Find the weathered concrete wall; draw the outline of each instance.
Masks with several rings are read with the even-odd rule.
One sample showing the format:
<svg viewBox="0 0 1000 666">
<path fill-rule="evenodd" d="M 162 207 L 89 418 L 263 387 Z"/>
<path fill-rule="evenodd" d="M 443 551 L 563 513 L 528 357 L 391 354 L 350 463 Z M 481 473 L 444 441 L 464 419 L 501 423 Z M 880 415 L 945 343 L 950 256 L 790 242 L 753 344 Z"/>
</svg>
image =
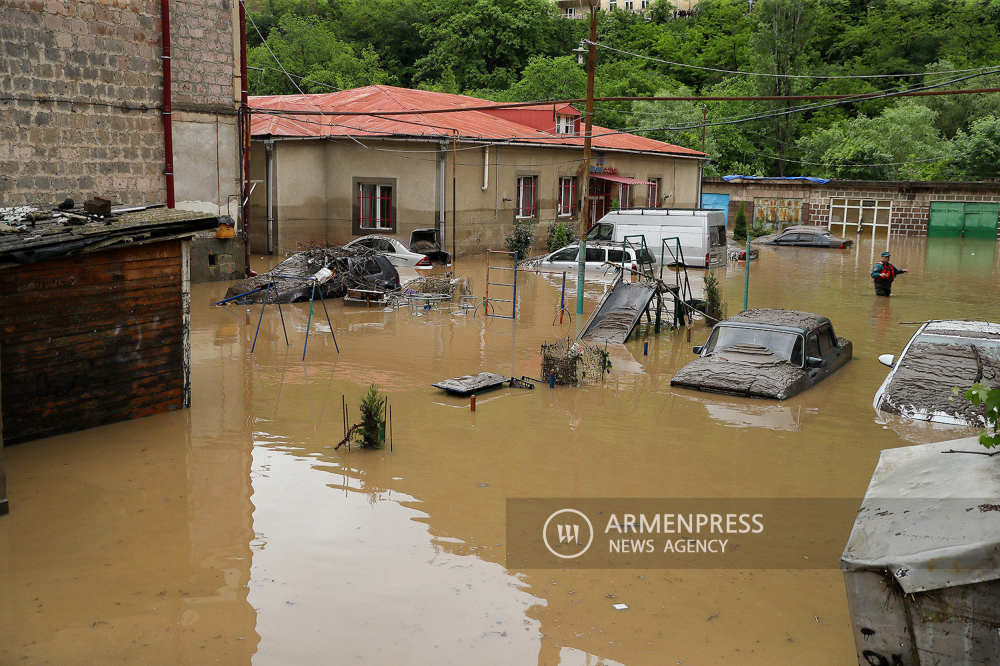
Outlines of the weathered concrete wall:
<svg viewBox="0 0 1000 666">
<path fill-rule="evenodd" d="M 191 282 L 196 283 L 242 279 L 245 275 L 245 254 L 242 242 L 236 238 L 218 239 L 214 231 L 202 233 L 194 237 L 190 244 L 190 260 Z"/>
<path fill-rule="evenodd" d="M 832 180 L 825 184 L 813 184 L 803 181 L 785 181 L 773 180 L 734 182 L 726 182 L 719 178 L 705 178 L 704 192 L 730 194 L 730 220 L 734 217 L 741 201 L 745 202 L 748 219 L 753 220 L 753 202 L 755 197 L 792 198 L 803 200 L 803 224 L 829 226 L 831 222 L 831 199 L 870 199 L 891 201 L 892 235 L 927 236 L 931 202 L 940 201 L 975 202 L 1000 202 L 1000 190 L 995 183 L 963 182 L 926 182 L 916 181 L 894 182 Z"/>
<path fill-rule="evenodd" d="M 577 177 L 581 155 L 578 149 L 489 146 L 487 158 L 486 147 L 460 144 L 454 153 L 450 145 L 366 139 L 363 146 L 350 141 L 275 140 L 273 154 L 273 199 L 277 252 L 295 251 L 302 242 L 343 244 L 355 237 L 352 227 L 356 179 L 387 179 L 395 183 L 396 224 L 394 236 L 406 244 L 413 229 L 439 227 L 443 212 L 446 223 L 443 237 L 448 250 L 452 250 L 453 206 L 457 212 L 456 244 L 458 255 L 481 252 L 486 249 L 504 249 L 504 238 L 514 227 L 518 176 L 538 176 L 538 214 L 536 218 L 536 249 L 543 247 L 547 226 L 558 219 L 576 225 L 576 217 L 556 217 L 559 177 Z M 618 174 L 642 179 L 661 178 L 664 206 L 695 207 L 698 196 L 698 160 L 645 155 L 608 153 L 604 155 L 603 166 L 616 168 Z M 266 186 L 251 197 L 251 246 L 254 253 L 266 251 Z M 266 180 L 266 156 L 263 142 L 253 142 L 251 179 Z M 641 207 L 646 201 L 646 186 L 634 187 L 634 204 Z M 453 205 L 453 176 L 456 199 Z"/>
<path fill-rule="evenodd" d="M 0 204 L 9 205 L 57 202 L 68 196 L 78 200 L 100 195 L 126 205 L 163 203 L 166 198 L 165 157 L 162 113 L 163 92 L 160 2 L 153 0 L 52 1 L 8 0 L 0 5 L 0 90 L 6 92 L 0 100 Z M 235 192 L 236 144 L 234 66 L 234 6 L 227 0 L 171 0 L 173 104 L 175 108 L 175 175 L 178 206 L 222 212 L 228 195 Z M 214 165 L 216 177 L 205 174 Z M 215 122 L 219 122 L 218 140 L 215 136 Z"/>
</svg>

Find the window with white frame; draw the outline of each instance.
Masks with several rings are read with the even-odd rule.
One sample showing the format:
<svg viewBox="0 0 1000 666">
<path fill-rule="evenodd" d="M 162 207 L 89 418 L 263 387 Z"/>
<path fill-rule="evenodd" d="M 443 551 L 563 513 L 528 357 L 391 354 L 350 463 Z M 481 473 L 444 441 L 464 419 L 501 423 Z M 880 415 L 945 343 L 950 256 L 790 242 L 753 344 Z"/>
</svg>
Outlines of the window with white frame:
<svg viewBox="0 0 1000 666">
<path fill-rule="evenodd" d="M 892 200 L 832 198 L 830 202 L 830 227 L 832 232 L 844 235 L 850 232 L 859 233 L 863 231 L 870 231 L 874 235 L 876 229 L 889 229 L 892 206 Z"/>
<path fill-rule="evenodd" d="M 649 178 L 650 185 L 648 186 L 647 193 L 647 208 L 660 208 L 660 200 L 661 178 Z"/>
<path fill-rule="evenodd" d="M 353 234 L 362 235 L 376 231 L 395 233 L 395 179 L 372 179 L 354 178 L 355 198 L 353 204 Z"/>
<path fill-rule="evenodd" d="M 575 134 L 575 119 L 573 116 L 563 115 L 556 115 L 556 134 Z"/>
<path fill-rule="evenodd" d="M 575 213 L 576 181 L 576 177 L 559 177 L 559 187 L 557 211 L 557 216 L 571 216 Z"/>
<path fill-rule="evenodd" d="M 516 218 L 534 218 L 537 214 L 537 176 L 520 176 L 517 179 Z"/>
<path fill-rule="evenodd" d="M 634 8 L 634 4 L 633 0 L 625 0 L 624 6 L 627 11 L 632 11 Z"/>
<path fill-rule="evenodd" d="M 617 5 L 617 1 L 615 0 L 609 0 L 609 9 L 612 10 L 616 9 Z"/>
<path fill-rule="evenodd" d="M 633 204 L 632 193 L 632 185 L 630 184 L 620 183 L 618 187 L 619 201 L 619 208 L 622 209 L 632 208 Z"/>
<path fill-rule="evenodd" d="M 577 7 L 566 7 L 564 10 L 564 18 L 577 18 Z"/>
<path fill-rule="evenodd" d="M 641 0 L 641 9 L 646 10 L 649 5 L 649 1 L 647 0 Z"/>
</svg>

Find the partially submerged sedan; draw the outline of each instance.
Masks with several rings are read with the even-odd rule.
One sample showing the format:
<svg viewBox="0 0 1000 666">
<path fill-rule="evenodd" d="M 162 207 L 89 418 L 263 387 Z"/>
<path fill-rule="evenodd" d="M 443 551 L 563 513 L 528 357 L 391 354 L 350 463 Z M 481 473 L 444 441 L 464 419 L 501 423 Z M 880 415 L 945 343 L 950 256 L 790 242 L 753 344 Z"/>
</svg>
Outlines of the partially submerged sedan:
<svg viewBox="0 0 1000 666">
<path fill-rule="evenodd" d="M 977 381 L 993 386 L 1000 384 L 1000 324 L 978 321 L 947 320 L 927 322 L 920 327 L 907 343 L 898 359 L 889 354 L 881 355 L 878 360 L 892 369 L 874 396 L 873 406 L 878 411 L 917 420 L 959 426 L 983 427 L 987 424 L 983 407 L 977 407 L 964 398 L 964 391 Z M 954 387 L 960 389 L 953 395 Z"/>
<path fill-rule="evenodd" d="M 762 244 L 784 246 L 807 247 L 837 248 L 842 249 L 848 248 L 853 244 L 852 240 L 832 236 L 828 228 L 810 225 L 794 225 L 786 228 L 775 236 L 758 241 Z"/>
<path fill-rule="evenodd" d="M 850 341 L 836 336 L 829 318 L 810 313 L 778 309 L 756 309 L 742 312 L 719 323 L 713 330 L 705 345 L 693 348 L 700 357 L 684 366 L 671 380 L 671 385 L 716 393 L 781 400 L 791 397 L 822 380 L 844 365 L 852 356 L 853 347 Z"/>
</svg>

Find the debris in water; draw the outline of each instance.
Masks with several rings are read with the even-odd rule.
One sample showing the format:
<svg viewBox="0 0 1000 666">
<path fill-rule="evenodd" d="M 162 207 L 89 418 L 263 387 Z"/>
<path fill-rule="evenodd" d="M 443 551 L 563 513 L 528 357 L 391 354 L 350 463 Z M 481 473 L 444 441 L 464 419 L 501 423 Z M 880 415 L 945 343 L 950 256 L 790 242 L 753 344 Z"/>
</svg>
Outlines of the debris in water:
<svg viewBox="0 0 1000 666">
<path fill-rule="evenodd" d="M 709 618 L 706 619 L 709 621 L 718 616 L 718 612 L 714 612 Z"/>
<path fill-rule="evenodd" d="M 623 603 L 619 603 L 617 604 L 613 604 L 613 608 L 616 610 L 623 610 L 628 609 L 627 605 Z"/>
</svg>

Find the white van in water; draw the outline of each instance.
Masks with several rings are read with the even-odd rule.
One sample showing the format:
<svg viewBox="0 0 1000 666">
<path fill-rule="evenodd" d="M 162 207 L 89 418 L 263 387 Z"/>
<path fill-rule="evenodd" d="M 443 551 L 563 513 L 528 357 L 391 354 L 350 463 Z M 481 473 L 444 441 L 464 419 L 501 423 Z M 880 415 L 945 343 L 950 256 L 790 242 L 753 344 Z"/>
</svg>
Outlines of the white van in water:
<svg viewBox="0 0 1000 666">
<path fill-rule="evenodd" d="M 604 240 L 623 242 L 626 237 L 643 236 L 647 247 L 657 261 L 669 265 L 681 262 L 677 254 L 676 241 L 668 242 L 666 251 L 662 251 L 662 239 L 679 238 L 684 264 L 689 267 L 716 267 L 726 265 L 727 258 L 725 217 L 723 211 L 704 209 L 629 209 L 610 212 L 599 220 L 588 232 L 587 238 L 591 240 Z"/>
</svg>

